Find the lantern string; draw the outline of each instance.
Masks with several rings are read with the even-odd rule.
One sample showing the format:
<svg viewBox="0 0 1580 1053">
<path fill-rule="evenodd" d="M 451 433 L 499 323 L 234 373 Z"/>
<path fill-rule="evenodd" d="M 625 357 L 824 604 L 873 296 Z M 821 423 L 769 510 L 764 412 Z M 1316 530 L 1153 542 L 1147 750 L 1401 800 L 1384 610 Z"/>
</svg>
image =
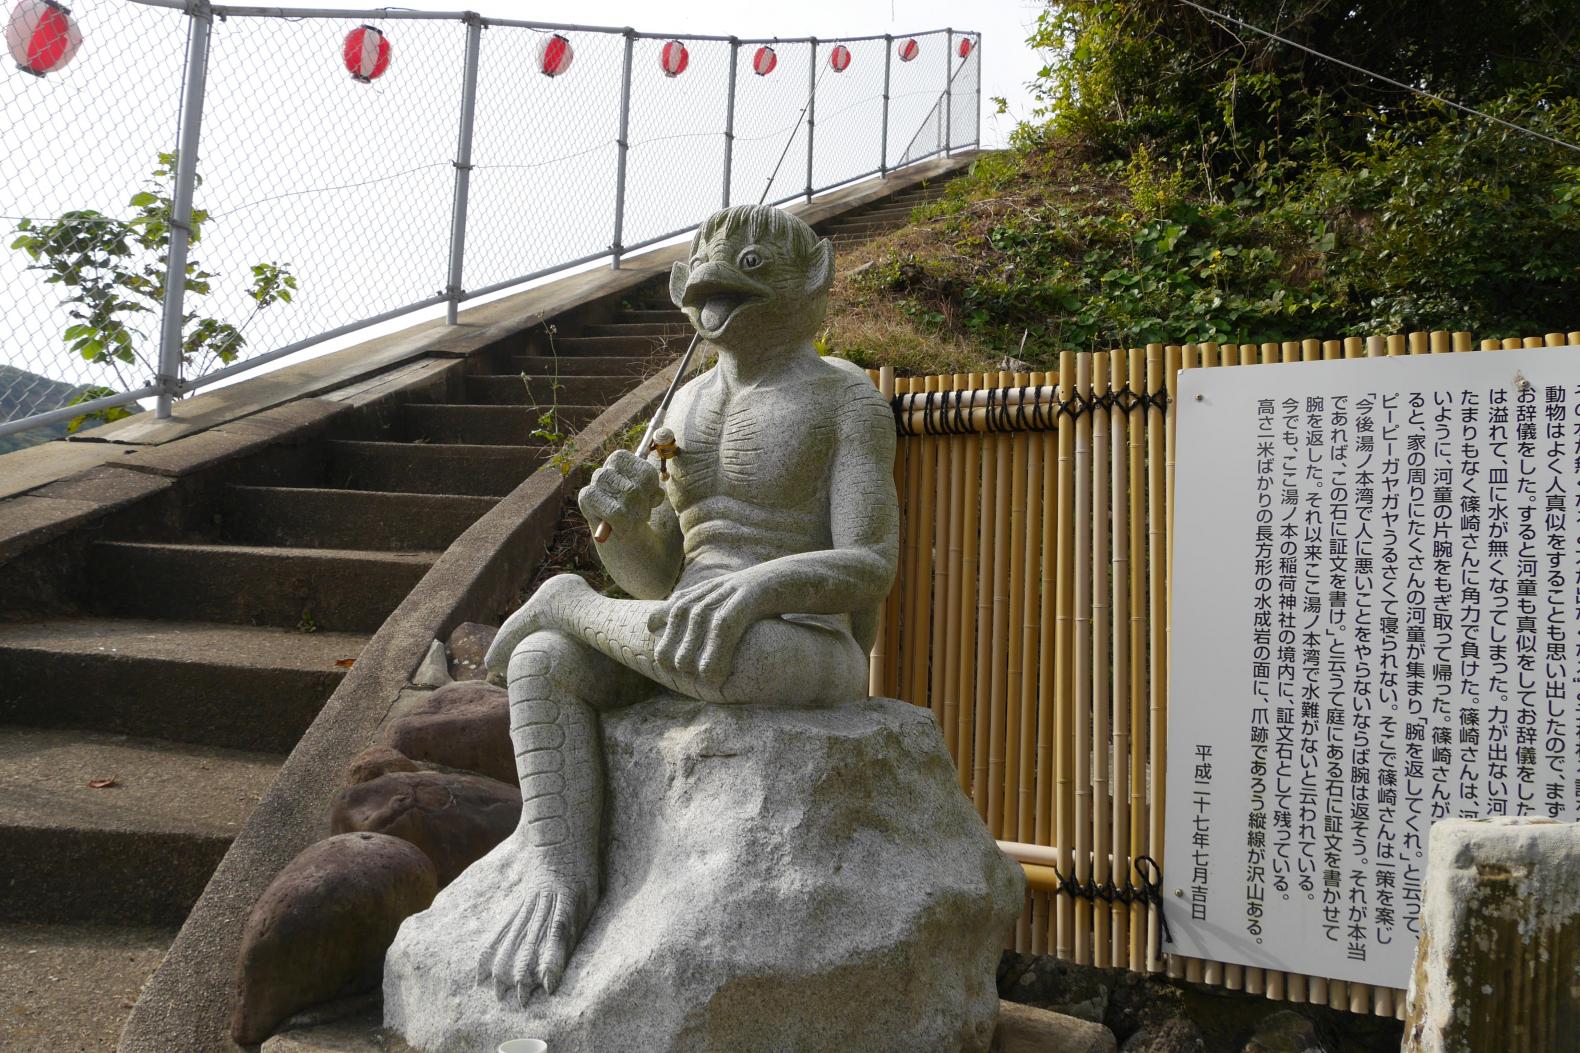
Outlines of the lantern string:
<svg viewBox="0 0 1580 1053">
<path fill-rule="evenodd" d="M 794 141 L 796 135 L 816 95 L 817 89 L 828 70 L 826 63 L 814 82 L 814 83 L 792 129 L 779 158 L 766 182 L 758 203 L 760 205 L 765 201 Z M 816 45 L 812 44 L 813 49 L 815 54 Z"/>
</svg>

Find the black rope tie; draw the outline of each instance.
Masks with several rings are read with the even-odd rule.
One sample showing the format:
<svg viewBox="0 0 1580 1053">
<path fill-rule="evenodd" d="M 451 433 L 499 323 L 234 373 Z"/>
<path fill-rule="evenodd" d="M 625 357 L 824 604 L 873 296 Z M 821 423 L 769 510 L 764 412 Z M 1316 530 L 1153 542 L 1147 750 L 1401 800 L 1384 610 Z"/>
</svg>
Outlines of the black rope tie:
<svg viewBox="0 0 1580 1053">
<path fill-rule="evenodd" d="M 1116 902 L 1128 905 L 1137 902 L 1149 904 L 1157 914 L 1160 932 L 1160 943 L 1173 944 L 1173 940 L 1164 909 L 1164 900 L 1161 887 L 1162 873 L 1160 865 L 1151 856 L 1141 855 L 1132 862 L 1139 883 L 1133 883 L 1127 879 L 1123 885 L 1117 885 L 1110 879 L 1099 885 L 1089 878 L 1084 881 L 1063 873 L 1055 863 L 1052 867 L 1056 880 L 1057 892 L 1094 903 L 1100 900 L 1111 905 Z"/>
<path fill-rule="evenodd" d="M 1170 944 L 1174 942 L 1167 921 L 1162 890 L 1162 868 L 1151 855 L 1141 855 L 1134 860 L 1133 865 L 1140 882 L 1140 893 L 1156 911 L 1159 920 L 1161 940 Z M 1150 867 L 1152 872 L 1150 877 L 1145 867 Z"/>
<path fill-rule="evenodd" d="M 1055 384 L 1055 398 L 1046 404 L 1038 399 L 1042 388 L 1031 385 L 989 387 L 975 391 L 933 391 L 894 396 L 890 401 L 899 436 L 951 436 L 973 434 L 970 415 L 972 398 L 985 393 L 986 403 L 982 432 L 1056 431 L 1061 417 L 1076 418 L 1082 415 L 1117 409 L 1127 415 L 1136 411 L 1166 413 L 1171 402 L 1165 389 L 1140 394 L 1126 386 L 1099 395 L 1075 393 L 1060 399 Z M 919 432 L 911 417 L 920 410 L 922 418 Z"/>
</svg>

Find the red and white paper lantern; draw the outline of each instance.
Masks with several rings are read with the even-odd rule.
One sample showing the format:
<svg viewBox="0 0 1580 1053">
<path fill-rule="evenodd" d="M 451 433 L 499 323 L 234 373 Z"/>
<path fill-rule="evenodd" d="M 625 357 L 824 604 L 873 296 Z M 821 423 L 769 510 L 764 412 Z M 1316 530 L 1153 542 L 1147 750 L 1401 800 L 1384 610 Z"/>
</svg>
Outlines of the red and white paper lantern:
<svg viewBox="0 0 1580 1053">
<path fill-rule="evenodd" d="M 960 58 L 965 59 L 972 53 L 974 43 L 971 37 L 962 37 L 959 43 L 957 51 Z"/>
<path fill-rule="evenodd" d="M 362 83 L 369 83 L 386 72 L 390 60 L 391 46 L 381 30 L 369 25 L 361 25 L 346 35 L 343 47 L 344 64 L 355 80 Z"/>
<path fill-rule="evenodd" d="M 831 51 L 829 60 L 831 69 L 836 73 L 840 73 L 846 70 L 851 62 L 851 53 L 845 45 L 835 45 Z"/>
<path fill-rule="evenodd" d="M 555 77 L 567 71 L 573 60 L 574 53 L 569 39 L 561 34 L 554 34 L 540 41 L 538 49 L 539 70 L 546 76 Z"/>
<path fill-rule="evenodd" d="M 898 57 L 904 62 L 909 62 L 915 59 L 919 53 L 919 46 L 917 42 L 914 38 L 909 38 L 899 44 L 897 51 Z"/>
<path fill-rule="evenodd" d="M 72 58 L 82 42 L 80 30 L 70 15 L 70 10 L 54 0 L 17 0 L 6 26 L 6 40 L 10 53 L 20 69 L 36 76 L 41 76 L 64 67 Z"/>
<path fill-rule="evenodd" d="M 754 54 L 752 64 L 754 73 L 760 76 L 765 76 L 773 71 L 777 63 L 777 57 L 773 48 L 765 45 L 759 47 Z"/>
<path fill-rule="evenodd" d="M 675 77 L 684 72 L 689 64 L 689 52 L 682 42 L 678 40 L 670 40 L 664 45 L 660 56 L 662 69 L 666 77 Z"/>
</svg>

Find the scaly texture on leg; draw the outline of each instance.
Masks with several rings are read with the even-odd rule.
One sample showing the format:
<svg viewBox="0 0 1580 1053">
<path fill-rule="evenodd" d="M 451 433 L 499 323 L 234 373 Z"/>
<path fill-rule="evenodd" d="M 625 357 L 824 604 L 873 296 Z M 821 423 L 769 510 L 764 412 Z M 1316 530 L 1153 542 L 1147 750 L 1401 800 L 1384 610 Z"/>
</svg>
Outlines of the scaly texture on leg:
<svg viewBox="0 0 1580 1053">
<path fill-rule="evenodd" d="M 639 687 L 635 678 L 578 642 L 554 631 L 536 631 L 514 648 L 508 667 L 512 738 L 523 800 L 521 820 L 510 840 L 510 862 L 521 896 L 517 910 L 488 945 L 479 962 L 480 979 L 492 978 L 500 995 L 512 989 L 523 1003 L 538 988 L 553 993 L 600 893 L 600 832 L 603 780 L 595 707 L 616 703 Z"/>
</svg>

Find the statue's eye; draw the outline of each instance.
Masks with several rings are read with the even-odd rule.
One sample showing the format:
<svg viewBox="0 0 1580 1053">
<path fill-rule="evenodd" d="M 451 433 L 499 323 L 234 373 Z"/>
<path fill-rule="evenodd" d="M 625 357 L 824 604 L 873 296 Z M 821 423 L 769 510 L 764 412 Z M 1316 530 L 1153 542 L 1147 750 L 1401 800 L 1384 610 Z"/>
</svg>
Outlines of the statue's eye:
<svg viewBox="0 0 1580 1053">
<path fill-rule="evenodd" d="M 744 269 L 755 269 L 762 265 L 763 261 L 758 252 L 754 249 L 748 248 L 742 252 L 738 258 L 738 265 Z"/>
</svg>

